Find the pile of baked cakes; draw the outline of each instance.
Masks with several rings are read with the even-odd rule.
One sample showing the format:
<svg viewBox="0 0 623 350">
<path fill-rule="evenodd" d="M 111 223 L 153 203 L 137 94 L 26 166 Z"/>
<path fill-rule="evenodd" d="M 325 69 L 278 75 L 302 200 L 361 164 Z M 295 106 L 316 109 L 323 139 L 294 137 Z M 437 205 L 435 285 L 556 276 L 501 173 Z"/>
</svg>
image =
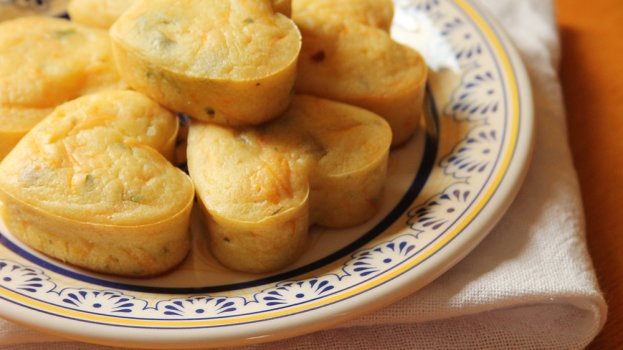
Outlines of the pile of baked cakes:
<svg viewBox="0 0 623 350">
<path fill-rule="evenodd" d="M 11 233 L 33 248 L 69 264 L 106 274 L 139 277 L 153 276 L 172 270 L 190 251 L 189 220 L 193 206 L 201 207 L 212 253 L 225 266 L 242 272 L 263 273 L 285 268 L 302 254 L 311 224 L 340 229 L 368 221 L 378 210 L 385 186 L 389 151 L 409 140 L 419 124 L 427 72 L 426 64 L 417 52 L 393 41 L 388 33 L 393 15 L 392 0 L 138 0 L 74 0 L 69 5 L 70 20 L 41 17 L 22 18 L 0 23 L 0 159 L 0 193 L 4 221 Z M 189 128 L 181 127 L 177 114 L 190 116 Z M 180 163 L 187 163 L 188 172 L 180 170 Z"/>
</svg>

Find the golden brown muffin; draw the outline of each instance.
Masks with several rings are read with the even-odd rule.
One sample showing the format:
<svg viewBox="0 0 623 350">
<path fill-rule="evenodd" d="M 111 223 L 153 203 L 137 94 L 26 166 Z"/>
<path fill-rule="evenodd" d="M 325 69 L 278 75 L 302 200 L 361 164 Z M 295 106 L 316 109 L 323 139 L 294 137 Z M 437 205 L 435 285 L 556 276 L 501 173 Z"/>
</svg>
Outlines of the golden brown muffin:
<svg viewBox="0 0 623 350">
<path fill-rule="evenodd" d="M 309 224 L 314 223 L 330 227 L 345 227 L 359 224 L 369 219 L 377 210 L 385 180 L 388 155 L 391 139 L 391 130 L 383 119 L 372 112 L 353 106 L 309 96 L 296 96 L 287 112 L 279 119 L 258 128 L 234 129 L 212 124 L 195 122 L 191 124 L 188 142 L 188 167 L 207 218 L 212 252 L 225 265 L 233 269 L 248 272 L 265 272 L 278 269 L 292 262 L 299 254 L 306 240 Z"/>
<path fill-rule="evenodd" d="M 310 16 L 319 17 L 335 17 L 335 21 L 354 21 L 359 23 L 376 27 L 389 32 L 393 20 L 394 10 L 393 0 L 293 0 L 292 8 L 294 17 L 303 18 Z"/>
<path fill-rule="evenodd" d="M 33 129 L 0 164 L 0 199 L 4 204 L 5 224 L 15 236 L 37 250 L 68 263 L 98 272 L 129 276 L 148 276 L 162 273 L 177 265 L 189 251 L 188 222 L 194 196 L 194 187 L 188 176 L 170 164 L 167 158 L 173 157 L 178 124 L 175 116 L 138 92 L 126 91 L 109 91 L 82 97 L 62 105 Z"/>
<path fill-rule="evenodd" d="M 85 25 L 104 29 L 108 29 L 119 17 L 127 9 L 136 1 L 134 0 L 71 0 L 67 9 L 69 15 L 72 21 Z"/>
<path fill-rule="evenodd" d="M 111 29 L 115 57 L 122 76 L 135 89 L 144 93 L 171 109 L 183 112 L 197 119 L 231 126 L 255 125 L 277 117 L 286 109 L 289 103 L 296 73 L 297 60 L 301 45 L 301 37 L 296 25 L 284 15 L 275 13 L 269 0 L 187 0 L 181 1 L 163 0 L 139 1 L 121 16 Z"/>
<path fill-rule="evenodd" d="M 331 99 L 366 108 L 385 118 L 390 124 L 393 134 L 392 146 L 397 146 L 407 141 L 416 130 L 421 112 L 427 76 L 427 67 L 421 55 L 414 50 L 392 40 L 388 33 L 380 29 L 352 22 L 338 22 L 319 16 L 298 17 L 295 12 L 294 17 L 303 35 L 303 46 L 299 60 L 298 75 L 296 83 L 297 92 Z"/>
<path fill-rule="evenodd" d="M 4 157 L 24 134 L 54 109 L 57 105 L 83 95 L 102 90 L 126 87 L 117 72 L 113 61 L 110 40 L 107 32 L 78 25 L 65 20 L 40 17 L 28 17 L 0 23 L 0 160 Z"/>
</svg>

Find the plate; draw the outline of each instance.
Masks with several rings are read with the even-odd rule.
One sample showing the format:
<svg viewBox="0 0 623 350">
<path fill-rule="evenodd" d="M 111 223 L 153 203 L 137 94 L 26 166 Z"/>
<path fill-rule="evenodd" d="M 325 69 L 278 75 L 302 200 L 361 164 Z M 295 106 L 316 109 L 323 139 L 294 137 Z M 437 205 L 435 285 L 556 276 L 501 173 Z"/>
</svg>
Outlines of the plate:
<svg viewBox="0 0 623 350">
<path fill-rule="evenodd" d="M 271 341 L 317 331 L 380 308 L 420 289 L 458 262 L 482 240 L 502 216 L 517 192 L 527 169 L 532 148 L 533 124 L 531 93 L 521 60 L 497 24 L 474 2 L 465 0 L 397 0 L 395 22 L 391 33 L 397 40 L 421 50 L 431 69 L 425 113 L 420 130 L 407 145 L 392 151 L 385 197 L 380 213 L 367 224 L 347 230 L 312 229 L 311 240 L 305 254 L 290 268 L 268 275 L 248 275 L 229 271 L 219 266 L 208 252 L 200 220 L 195 214 L 191 227 L 194 241 L 193 250 L 185 262 L 170 274 L 152 279 L 126 279 L 94 274 L 52 260 L 26 247 L 0 224 L 0 316 L 21 324 L 68 338 L 107 345 L 160 348 L 187 348 L 231 346 Z"/>
</svg>

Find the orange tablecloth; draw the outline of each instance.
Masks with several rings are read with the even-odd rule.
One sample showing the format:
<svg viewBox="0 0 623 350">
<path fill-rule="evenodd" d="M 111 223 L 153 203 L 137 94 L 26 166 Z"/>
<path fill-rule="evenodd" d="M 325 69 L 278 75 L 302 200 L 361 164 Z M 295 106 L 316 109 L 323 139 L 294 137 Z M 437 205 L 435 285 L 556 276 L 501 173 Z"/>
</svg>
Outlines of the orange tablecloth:
<svg viewBox="0 0 623 350">
<path fill-rule="evenodd" d="M 619 0 L 557 0 L 558 22 L 562 40 L 562 57 L 561 76 L 565 97 L 571 146 L 581 185 L 586 217 L 588 243 L 595 265 L 600 284 L 605 293 L 609 306 L 609 316 L 605 328 L 589 349 L 623 349 L 623 270 L 623 157 L 623 3 Z"/>
</svg>

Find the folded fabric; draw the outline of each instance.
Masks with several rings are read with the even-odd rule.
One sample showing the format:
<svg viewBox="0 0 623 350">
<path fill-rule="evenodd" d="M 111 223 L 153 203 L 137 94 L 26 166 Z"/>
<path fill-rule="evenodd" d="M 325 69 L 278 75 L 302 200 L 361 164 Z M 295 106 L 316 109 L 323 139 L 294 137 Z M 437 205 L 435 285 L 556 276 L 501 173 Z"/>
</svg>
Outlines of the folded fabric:
<svg viewBox="0 0 623 350">
<path fill-rule="evenodd" d="M 606 306 L 598 286 L 586 247 L 582 206 L 575 172 L 569 151 L 561 91 L 557 73 L 560 52 L 552 1 L 536 0 L 481 0 L 510 36 L 525 62 L 532 84 L 535 106 L 536 128 L 536 143 L 532 164 L 522 189 L 512 206 L 491 234 L 470 254 L 453 268 L 425 288 L 405 299 L 379 311 L 351 321 L 336 328 L 278 342 L 249 347 L 253 349 L 438 349 L 446 348 L 483 349 L 582 349 L 595 337 L 605 322 Z M 0 350 L 67 349 L 98 349 L 102 347 L 68 341 L 28 330 L 0 320 Z"/>
</svg>

